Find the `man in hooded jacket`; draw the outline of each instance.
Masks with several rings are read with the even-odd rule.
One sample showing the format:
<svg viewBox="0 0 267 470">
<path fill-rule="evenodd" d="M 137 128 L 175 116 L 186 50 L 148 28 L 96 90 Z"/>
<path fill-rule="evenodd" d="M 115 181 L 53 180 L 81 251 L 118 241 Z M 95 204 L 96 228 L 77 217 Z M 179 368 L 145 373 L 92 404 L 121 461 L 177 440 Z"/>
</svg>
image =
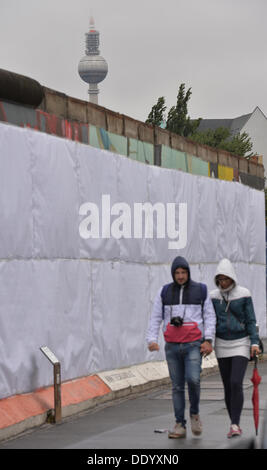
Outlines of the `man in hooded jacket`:
<svg viewBox="0 0 267 470">
<path fill-rule="evenodd" d="M 173 261 L 171 271 L 173 282 L 162 287 L 156 296 L 147 332 L 148 350 L 153 351 L 159 350 L 158 339 L 160 326 L 162 322 L 165 341 L 165 353 L 172 385 L 172 394 L 174 411 L 176 422 L 173 430 L 169 432 L 169 438 L 179 438 L 186 437 L 185 402 L 185 382 L 187 382 L 189 395 L 191 427 L 193 434 L 200 435 L 202 431 L 202 425 L 199 415 L 200 387 L 200 378 L 202 355 L 207 355 L 212 352 L 215 333 L 216 318 L 213 306 L 205 284 L 195 282 L 191 279 L 189 263 L 182 257 L 178 256 Z"/>
<path fill-rule="evenodd" d="M 214 280 L 217 288 L 210 293 L 216 314 L 217 320 L 216 332 L 215 351 L 224 387 L 226 405 L 231 422 L 228 438 L 241 435 L 242 431 L 239 425 L 243 404 L 243 381 L 248 363 L 248 361 L 254 353 L 259 354 L 259 338 L 256 327 L 256 320 L 250 291 L 246 288 L 238 285 L 237 278 L 233 266 L 229 260 L 225 258 L 220 261 L 217 267 Z"/>
</svg>

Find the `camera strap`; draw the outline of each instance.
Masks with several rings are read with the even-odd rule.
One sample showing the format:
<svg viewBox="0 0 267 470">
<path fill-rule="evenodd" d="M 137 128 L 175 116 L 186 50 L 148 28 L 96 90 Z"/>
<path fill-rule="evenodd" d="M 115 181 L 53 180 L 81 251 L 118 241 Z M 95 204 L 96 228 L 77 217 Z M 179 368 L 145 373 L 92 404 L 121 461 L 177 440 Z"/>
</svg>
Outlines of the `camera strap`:
<svg viewBox="0 0 267 470">
<path fill-rule="evenodd" d="M 172 312 L 173 306 L 174 296 L 174 292 L 175 286 L 173 283 L 172 288 L 172 295 L 171 299 L 170 312 L 170 319 L 172 319 Z M 182 315 L 181 319 L 184 320 L 186 308 L 186 306 L 184 307 L 183 316 Z M 181 286 L 180 289 L 182 288 Z"/>
</svg>

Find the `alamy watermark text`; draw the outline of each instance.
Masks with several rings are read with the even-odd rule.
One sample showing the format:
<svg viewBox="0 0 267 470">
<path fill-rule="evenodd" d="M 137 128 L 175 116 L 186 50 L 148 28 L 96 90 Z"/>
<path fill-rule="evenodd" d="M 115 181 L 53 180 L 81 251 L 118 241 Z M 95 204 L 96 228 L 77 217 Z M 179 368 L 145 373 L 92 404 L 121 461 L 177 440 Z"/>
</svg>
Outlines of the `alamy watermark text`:
<svg viewBox="0 0 267 470">
<path fill-rule="evenodd" d="M 157 202 L 153 204 L 149 202 L 142 203 L 138 202 L 133 203 L 132 208 L 128 203 L 122 202 L 118 202 L 111 205 L 111 198 L 109 194 L 103 194 L 101 200 L 101 207 L 92 202 L 86 202 L 81 205 L 79 211 L 79 215 L 84 217 L 80 223 L 79 228 L 80 236 L 84 239 L 114 238 L 119 239 L 123 238 L 128 239 L 139 239 L 143 238 L 150 239 L 168 239 L 168 248 L 177 250 L 185 248 L 187 241 L 187 203 L 165 203 Z M 175 223 L 178 218 L 178 224 Z"/>
</svg>

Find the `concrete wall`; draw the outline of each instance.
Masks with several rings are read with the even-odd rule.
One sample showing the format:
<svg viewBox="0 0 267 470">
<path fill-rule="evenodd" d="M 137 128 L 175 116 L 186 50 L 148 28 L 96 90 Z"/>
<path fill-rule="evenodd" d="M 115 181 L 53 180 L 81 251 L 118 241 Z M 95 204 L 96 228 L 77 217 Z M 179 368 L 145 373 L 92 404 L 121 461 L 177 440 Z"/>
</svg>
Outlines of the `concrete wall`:
<svg viewBox="0 0 267 470">
<path fill-rule="evenodd" d="M 86 113 L 88 123 L 105 129 L 110 132 L 115 133 L 131 138 L 156 145 L 163 145 L 171 148 L 199 158 L 207 162 L 216 163 L 222 167 L 228 167 L 260 178 L 264 178 L 264 166 L 256 161 L 255 164 L 249 164 L 246 158 L 233 155 L 228 152 L 221 150 L 217 150 L 204 145 L 197 144 L 187 139 L 160 128 L 149 125 L 91 103 L 75 100 L 77 108 L 81 108 L 81 103 L 86 110 L 84 114 L 81 114 L 81 119 Z M 68 119 L 76 119 L 77 113 L 69 104 L 73 99 L 65 95 L 60 94 L 60 97 L 66 104 L 59 103 L 59 97 L 55 100 L 53 109 L 51 109 L 51 96 L 54 96 L 55 92 L 46 88 L 44 102 L 48 100 L 50 107 L 45 109 L 57 115 L 63 110 L 67 108 L 67 116 L 65 115 Z M 175 157 L 171 157 L 171 168 L 179 168 L 179 163 L 173 161 Z M 229 179 L 230 172 L 223 172 L 220 170 L 218 175 L 227 175 L 221 179 Z M 255 113 L 255 128 L 258 122 L 262 117 Z M 237 180 L 238 171 L 232 177 Z M 267 149 L 267 140 L 263 147 Z M 203 170 L 203 166 L 199 164 L 199 167 Z M 254 179 L 250 177 L 250 182 Z M 263 154 L 262 150 L 258 153 Z"/>
<path fill-rule="evenodd" d="M 228 152 L 201 145 L 163 129 L 149 125 L 95 104 L 80 100 L 48 88 L 44 88 L 45 96 L 38 110 L 33 108 L 8 102 L 0 102 L 0 120 L 12 123 L 20 126 L 29 127 L 77 141 L 124 155 L 144 163 L 160 165 L 167 168 L 171 168 L 205 176 L 211 176 L 230 181 L 238 181 L 258 189 L 264 189 L 264 166 L 259 162 L 257 156 L 253 161 L 249 161 L 245 158 L 233 155 Z M 260 119 L 256 112 L 255 119 Z"/>
</svg>

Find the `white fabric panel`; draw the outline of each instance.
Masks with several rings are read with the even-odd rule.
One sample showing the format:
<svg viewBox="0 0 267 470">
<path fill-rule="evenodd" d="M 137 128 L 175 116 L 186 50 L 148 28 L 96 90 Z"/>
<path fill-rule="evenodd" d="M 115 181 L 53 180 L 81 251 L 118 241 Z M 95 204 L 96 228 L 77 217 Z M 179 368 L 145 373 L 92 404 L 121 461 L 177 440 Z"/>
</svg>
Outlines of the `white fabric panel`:
<svg viewBox="0 0 267 470">
<path fill-rule="evenodd" d="M 181 171 L 174 171 L 168 170 L 172 176 L 169 184 L 174 184 L 175 196 L 175 201 L 178 202 L 187 203 L 187 243 L 184 249 L 179 250 L 179 255 L 184 256 L 191 263 L 196 263 L 199 261 L 200 253 L 200 248 L 199 227 L 198 220 L 199 204 L 198 177 L 190 174 L 184 173 Z M 179 226 L 177 217 L 176 225 Z M 173 252 L 173 257 L 175 256 L 175 252 Z"/>
<path fill-rule="evenodd" d="M 250 189 L 249 187 L 236 182 L 237 191 L 239 196 L 236 201 L 236 213 L 237 217 L 236 221 L 239 258 L 238 260 L 241 261 L 248 260 L 250 249 L 250 209 L 249 211 L 250 203 Z M 262 259 L 264 261 L 264 255 Z M 264 202 L 262 200 L 261 204 Z"/>
<path fill-rule="evenodd" d="M 122 260 L 128 261 L 132 260 L 140 262 L 146 262 L 147 260 L 152 258 L 153 240 L 146 238 L 133 238 L 135 229 L 134 225 L 134 203 L 142 203 L 149 201 L 148 182 L 148 166 L 144 164 L 136 165 L 134 160 L 131 160 L 125 157 L 118 156 L 117 161 L 118 194 L 118 200 L 113 202 L 125 203 L 125 202 L 129 205 L 131 218 L 131 238 L 120 238 L 118 242 L 119 246 L 119 258 Z M 111 219 L 113 220 L 118 219 L 118 215 Z"/>
<path fill-rule="evenodd" d="M 265 267 L 260 265 L 247 263 L 237 263 L 235 266 L 237 277 L 239 284 L 249 289 L 251 293 L 256 317 L 259 327 L 261 336 L 266 337 L 266 272 Z"/>
<path fill-rule="evenodd" d="M 218 234 L 217 236 L 218 228 L 217 194 L 217 180 L 210 178 L 209 180 L 209 184 L 207 184 L 207 178 L 203 177 L 198 177 L 197 181 L 198 189 L 198 222 L 197 226 L 199 241 L 199 251 L 197 259 L 198 262 L 213 262 L 217 259 L 218 253 Z M 209 228 L 207 233 L 207 227 Z"/>
<path fill-rule="evenodd" d="M 190 271 L 191 277 L 192 279 L 198 282 L 202 282 L 201 275 L 201 265 L 199 264 L 193 264 L 191 263 L 190 267 Z"/>
<path fill-rule="evenodd" d="M 250 233 L 250 257 L 249 261 L 253 263 L 262 263 L 265 256 L 265 248 L 266 244 L 265 237 L 265 213 L 264 196 L 264 192 L 256 191 L 250 188 L 250 202 L 248 214 L 249 219 Z"/>
<path fill-rule="evenodd" d="M 39 350 L 40 346 L 47 345 L 62 362 L 62 379 L 84 375 L 94 368 L 92 316 L 91 308 L 90 263 L 77 260 L 15 260 L 6 262 L 0 262 L 0 294 L 1 298 L 0 309 L 0 392 L 1 398 L 12 394 L 26 392 L 51 383 L 53 375 L 52 366 Z"/>
<path fill-rule="evenodd" d="M 34 256 L 44 258 L 79 258 L 79 237 L 77 236 L 78 214 L 79 209 L 78 204 L 79 200 L 78 189 L 78 184 L 76 172 L 75 151 L 76 147 L 74 143 L 63 139 L 59 139 L 53 136 L 49 139 L 41 139 L 38 132 L 27 133 L 33 157 L 32 171 L 33 189 L 34 236 Z"/>
<path fill-rule="evenodd" d="M 215 271 L 216 271 L 217 263 L 211 263 L 209 264 L 201 264 L 200 267 L 200 277 L 199 282 L 203 282 L 207 285 L 208 291 L 209 292 L 215 289 L 216 285 L 214 281 Z"/>
<path fill-rule="evenodd" d="M 262 337 L 266 337 L 266 330 L 267 332 L 266 323 L 266 281 L 265 283 L 266 275 L 266 270 L 264 266 L 258 265 L 250 265 L 250 283 L 249 287 L 248 287 L 252 294 L 253 301 L 257 322 L 259 326 L 259 332 Z"/>
<path fill-rule="evenodd" d="M 261 334 L 266 336 L 265 247 L 264 193 L 241 185 L 143 164 L 108 152 L 34 131 L 0 124 L 0 224 L 0 398 L 51 384 L 52 380 L 51 365 L 38 349 L 43 345 L 50 347 L 62 363 L 62 379 L 66 380 L 103 370 L 121 367 L 148 360 L 164 358 L 164 341 L 160 335 L 160 353 L 147 352 L 144 337 L 154 298 L 160 287 L 171 281 L 170 266 L 174 256 L 183 255 L 189 260 L 193 279 L 207 283 L 210 290 L 214 288 L 214 272 L 221 257 L 229 257 L 234 263 L 241 283 L 251 290 Z M 102 204 L 103 195 L 110 195 L 110 210 L 116 203 L 127 203 L 134 216 L 133 205 L 137 202 L 154 204 L 187 203 L 187 245 L 182 249 L 170 250 L 168 237 L 157 240 L 155 224 L 153 239 L 115 238 L 102 233 L 103 226 L 108 231 L 120 215 L 103 212 Z M 79 228 L 86 215 L 78 212 L 84 203 L 93 203 L 99 212 L 100 238 L 81 239 Z M 179 229 L 179 211 L 177 206 L 175 228 Z"/>
<path fill-rule="evenodd" d="M 147 317 L 147 326 L 149 320 L 153 305 L 156 295 L 163 285 L 168 284 L 166 283 L 172 282 L 171 270 L 169 265 L 151 265 L 149 268 L 149 292 L 150 296 L 149 301 L 147 308 L 148 312 Z M 151 353 L 147 350 L 145 360 L 165 360 L 164 347 L 164 340 L 161 328 L 159 335 L 159 341 L 160 351 Z"/>
<path fill-rule="evenodd" d="M 154 217 L 154 239 L 149 241 L 150 251 L 150 255 L 147 261 L 156 263 L 171 262 L 174 256 L 175 251 L 168 248 L 168 243 L 172 239 L 168 238 L 167 229 L 167 216 L 166 203 L 173 202 L 179 203 L 180 201 L 176 197 L 174 186 L 172 183 L 173 173 L 171 170 L 166 170 L 162 173 L 162 169 L 156 166 L 153 166 L 148 168 L 148 184 L 149 200 L 154 206 L 158 203 L 163 203 L 165 211 L 165 238 L 157 238 L 156 227 L 156 220 Z M 179 229 L 179 225 L 176 220 L 175 228 Z M 176 215 L 177 217 L 177 210 Z"/>
<path fill-rule="evenodd" d="M 0 141 L 0 159 L 1 163 L 0 176 L 0 258 L 4 259 L 9 258 L 23 257 L 28 258 L 32 257 L 33 239 L 32 195 L 32 179 L 31 175 L 32 161 L 31 150 L 28 143 L 25 132 L 19 128 L 1 124 Z"/>
<path fill-rule="evenodd" d="M 93 262 L 92 267 L 92 288 L 93 318 L 94 346 L 96 353 L 96 370 L 102 370 L 125 366 L 143 361 L 144 356 L 146 352 L 145 335 L 147 322 L 149 291 L 149 286 L 148 267 L 146 266 L 116 262 L 109 262 L 103 263 L 97 262 Z"/>
<path fill-rule="evenodd" d="M 78 167 L 79 189 L 80 195 L 79 206 L 84 203 L 91 202 L 95 204 L 99 209 L 100 234 L 102 235 L 103 224 L 102 221 L 102 215 L 105 216 L 105 212 L 102 211 L 102 195 L 111 195 L 110 205 L 118 202 L 117 177 L 117 161 L 120 157 L 110 152 L 93 148 L 86 145 L 76 144 L 78 148 L 77 154 L 78 158 Z M 95 259 L 99 258 L 104 260 L 113 259 L 119 259 L 120 251 L 119 241 L 114 238 L 107 238 L 103 237 L 86 240 L 81 238 L 77 229 L 77 235 L 80 245 L 80 258 Z M 82 221 L 85 216 L 80 216 L 79 220 Z M 104 221 L 108 222 L 107 217 Z"/>
<path fill-rule="evenodd" d="M 218 261 L 223 258 L 228 258 L 233 262 L 238 260 L 238 252 L 237 219 L 237 209 L 238 205 L 237 203 L 238 195 L 236 190 L 237 186 L 231 182 L 225 181 L 220 181 L 216 188 L 217 208 L 217 235 L 218 239 L 217 258 Z"/>
</svg>

